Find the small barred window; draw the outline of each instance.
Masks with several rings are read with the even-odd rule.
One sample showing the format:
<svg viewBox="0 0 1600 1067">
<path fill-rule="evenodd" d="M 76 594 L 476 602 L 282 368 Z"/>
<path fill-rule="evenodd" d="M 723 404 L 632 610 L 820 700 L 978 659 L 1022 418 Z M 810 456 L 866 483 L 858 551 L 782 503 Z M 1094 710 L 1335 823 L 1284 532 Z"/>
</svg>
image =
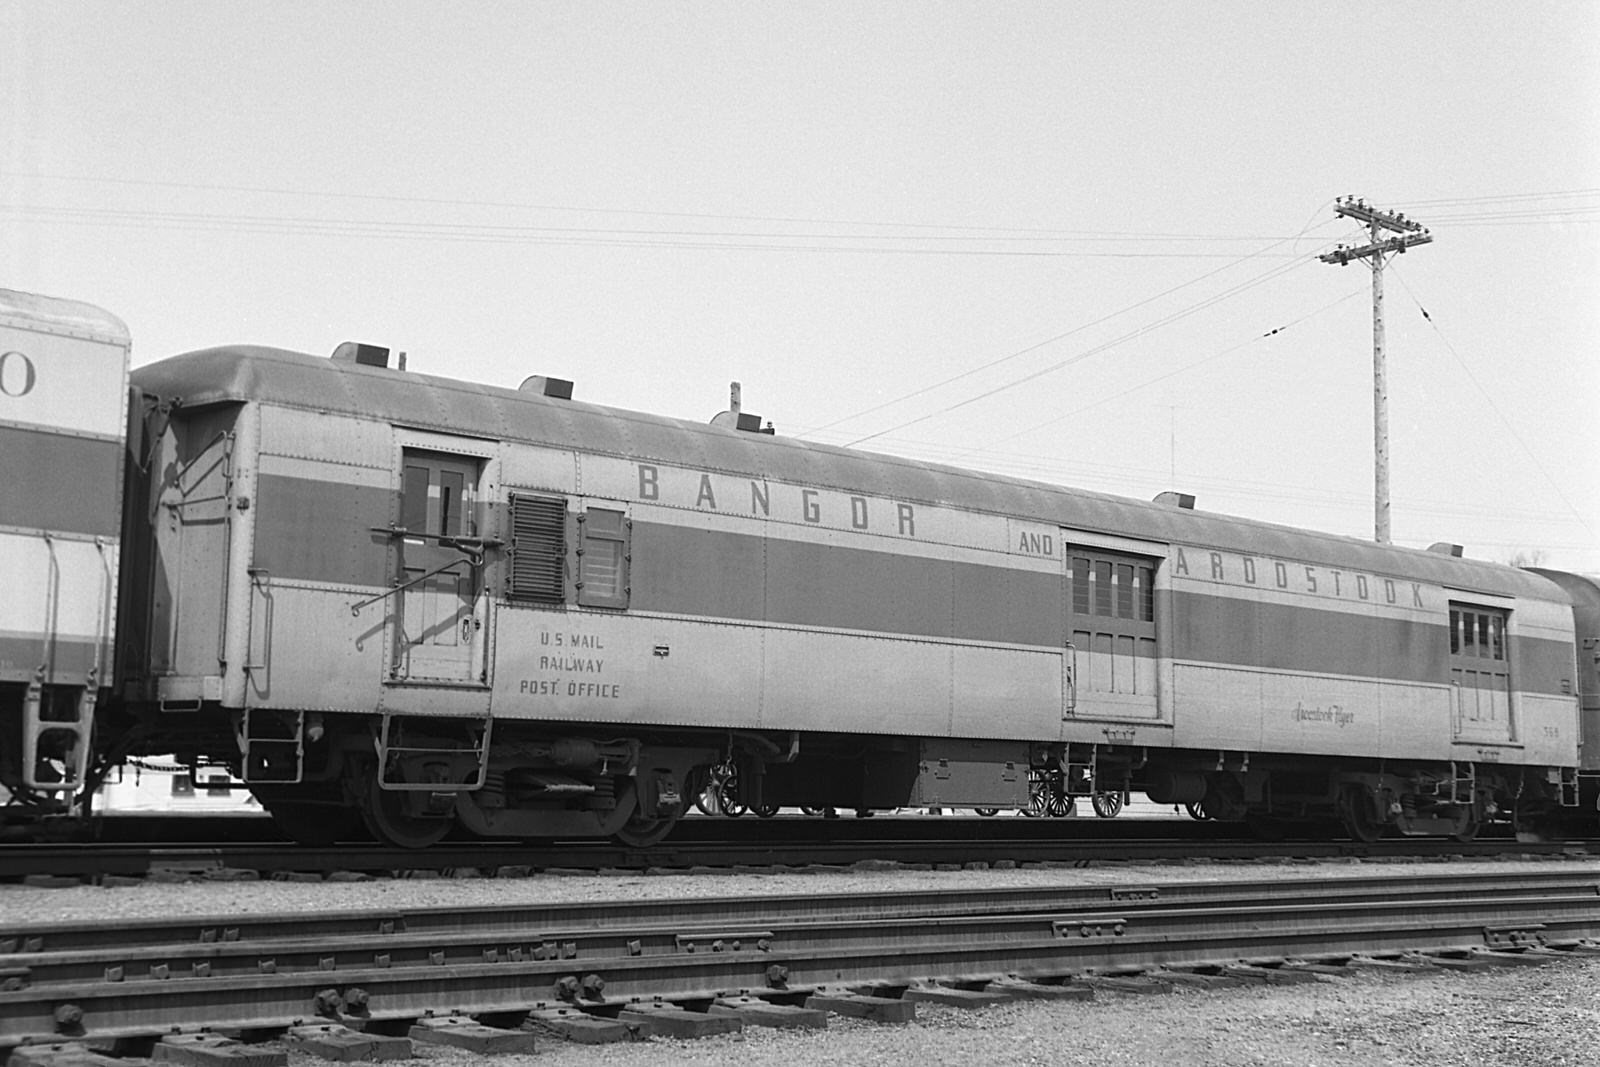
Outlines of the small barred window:
<svg viewBox="0 0 1600 1067">
<path fill-rule="evenodd" d="M 512 493 L 510 497 L 511 546 L 507 591 L 508 598 L 544 603 L 563 603 L 566 598 L 565 574 L 567 511 L 565 498 Z"/>
<path fill-rule="evenodd" d="M 630 590 L 628 577 L 630 524 L 622 511 L 589 507 L 580 518 L 581 535 L 578 598 L 579 604 L 623 609 L 628 606 Z"/>
</svg>

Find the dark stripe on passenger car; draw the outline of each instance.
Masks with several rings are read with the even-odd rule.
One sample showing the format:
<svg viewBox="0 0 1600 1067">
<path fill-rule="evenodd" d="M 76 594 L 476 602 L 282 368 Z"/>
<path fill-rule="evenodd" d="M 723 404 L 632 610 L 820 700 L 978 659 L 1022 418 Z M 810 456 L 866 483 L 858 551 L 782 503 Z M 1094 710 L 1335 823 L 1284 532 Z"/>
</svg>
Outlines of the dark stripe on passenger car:
<svg viewBox="0 0 1600 1067">
<path fill-rule="evenodd" d="M 84 684 L 88 672 L 94 665 L 94 641 L 87 637 L 59 637 L 47 648 L 44 638 L 10 635 L 0 636 L 0 682 L 29 682 L 34 680 L 36 670 L 48 660 L 52 669 L 43 681 L 48 684 Z M 109 663 L 109 646 L 103 649 L 102 663 Z M 101 684 L 109 684 L 108 672 L 101 670 Z"/>
<path fill-rule="evenodd" d="M 255 566 L 271 576 L 357 586 L 388 586 L 390 579 L 389 536 L 371 530 L 387 528 L 392 518 L 394 495 L 391 491 L 281 475 L 261 474 L 257 480 Z"/>
<path fill-rule="evenodd" d="M 1451 680 L 1446 621 L 1420 622 L 1298 605 L 1277 604 L 1199 593 L 1179 592 L 1174 595 L 1174 609 L 1168 626 L 1174 658 L 1272 670 L 1288 670 L 1413 682 L 1447 683 Z M 1562 679 L 1572 679 L 1572 644 L 1520 634 L 1509 641 L 1514 686 L 1531 691 L 1560 693 Z M 1498 661 L 1480 660 L 1482 670 Z"/>
<path fill-rule="evenodd" d="M 1094 617 L 1065 616 L 1063 578 L 1055 573 L 947 560 L 635 520 L 631 548 L 631 609 L 671 614 L 924 637 L 1061 648 L 1071 630 L 1089 629 Z M 1444 619 L 1431 623 L 1201 593 L 1173 593 L 1167 645 L 1175 658 L 1230 666 L 1444 684 L 1450 680 Z M 393 512 L 393 493 L 285 476 L 260 476 L 256 564 L 276 576 L 362 586 L 389 585 L 389 538 L 369 529 L 386 527 Z M 1560 693 L 1560 680 L 1571 677 L 1572 645 L 1520 636 L 1511 642 L 1514 686 L 1522 689 Z"/>
<path fill-rule="evenodd" d="M 1065 641 L 1061 575 L 820 544 L 640 522 L 635 522 L 630 575 L 633 607 L 644 610 L 929 637 L 1061 647 Z"/>
<path fill-rule="evenodd" d="M 120 531 L 119 492 L 123 457 L 123 447 L 114 440 L 70 436 L 37 429 L 0 425 L 0 525 L 65 533 L 116 538 Z"/>
<path fill-rule="evenodd" d="M 783 540 L 636 522 L 631 576 L 634 607 L 646 610 L 930 637 L 1060 647 L 1066 636 L 1061 575 Z M 1239 667 L 1443 684 L 1450 680 L 1444 618 L 1434 623 L 1298 605 L 1264 603 L 1233 597 L 1183 592 L 1173 594 L 1168 646 L 1175 658 Z M 1560 679 L 1570 678 L 1571 644 L 1521 635 L 1511 642 L 1515 686 L 1532 691 L 1560 692 Z M 1072 630 L 1093 629 L 1095 617 L 1072 616 Z"/>
</svg>

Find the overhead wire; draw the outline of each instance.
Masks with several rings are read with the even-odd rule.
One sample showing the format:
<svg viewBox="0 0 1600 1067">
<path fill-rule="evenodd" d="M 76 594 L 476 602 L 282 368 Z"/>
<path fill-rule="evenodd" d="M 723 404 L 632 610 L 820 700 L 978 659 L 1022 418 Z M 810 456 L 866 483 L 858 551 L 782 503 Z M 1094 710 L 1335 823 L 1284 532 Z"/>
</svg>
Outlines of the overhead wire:
<svg viewBox="0 0 1600 1067">
<path fill-rule="evenodd" d="M 843 417 L 818 428 L 819 432 L 876 412 L 939 389 L 973 375 L 993 368 L 1154 302 L 1258 257 L 1281 244 L 1291 242 L 1295 245 L 1313 230 L 1329 224 L 1332 220 L 1326 220 L 1319 225 L 1315 220 L 1332 200 L 1323 202 L 1306 220 L 1298 233 L 1292 238 L 1282 239 L 1256 252 L 1185 282 L 1075 328 L 1015 351 L 953 376 Z"/>
<path fill-rule="evenodd" d="M 1589 188 L 1585 189 L 1548 191 L 1510 194 L 1496 194 L 1472 197 L 1445 198 L 1426 200 L 1407 200 L 1402 203 L 1406 208 L 1477 204 L 1482 203 L 1501 203 L 1592 196 L 1600 196 L 1600 188 Z"/>
<path fill-rule="evenodd" d="M 1254 237 L 1240 234 L 1210 235 L 1139 234 L 1134 232 L 1065 230 L 1033 227 L 1003 227 L 986 225 L 761 215 L 618 208 L 456 198 L 406 196 L 386 194 L 338 192 L 274 187 L 57 174 L 45 172 L 23 174 L 11 171 L 10 177 L 139 187 L 290 196 L 324 199 L 458 207 L 547 211 L 568 213 L 836 226 L 860 226 L 901 229 L 931 229 L 943 231 L 972 231 L 990 234 L 1016 233 L 1067 236 L 1076 235 L 1207 240 L 1281 240 L 1275 237 Z M 0 178 L 8 173 L 0 167 Z"/>
<path fill-rule="evenodd" d="M 1077 455 L 1069 459 L 1053 459 L 1023 453 L 960 449 L 943 443 L 919 440 L 902 442 L 919 457 L 937 462 L 956 464 L 962 456 L 981 455 L 985 471 L 1057 484 L 1064 484 L 1126 496 L 1131 483 L 1166 484 L 1167 469 L 1088 461 Z M 1317 484 L 1290 485 L 1280 481 L 1264 481 L 1205 474 L 1187 480 L 1186 488 L 1202 493 L 1210 489 L 1231 498 L 1258 500 L 1330 512 L 1347 512 L 1371 501 L 1359 491 L 1344 491 Z M 1478 508 L 1455 501 L 1424 499 L 1407 499 L 1407 514 L 1514 521 L 1529 525 L 1571 528 L 1571 519 L 1544 510 L 1497 507 L 1492 509 Z M 1581 547 L 1593 550 L 1593 545 L 1575 546 L 1550 544 L 1546 547 Z"/>
<path fill-rule="evenodd" d="M 1522 450 L 1583 528 L 1593 537 L 1597 534 L 1589 521 L 1564 493 L 1560 485 L 1534 452 L 1482 383 L 1411 289 L 1405 278 L 1398 270 L 1394 270 L 1395 275 L 1423 318 L 1433 329 L 1435 334 L 1501 423 L 1506 431 Z M 1392 259 L 1387 266 L 1394 269 Z"/>
<path fill-rule="evenodd" d="M 1032 424 L 1009 435 L 996 439 L 995 443 L 1003 443 L 1054 425 L 1099 406 L 1122 398 L 1192 370 L 1281 334 L 1299 324 L 1362 295 L 1365 290 L 1356 290 L 1295 319 L 1241 342 L 1165 373 L 1042 422 Z"/>
<path fill-rule="evenodd" d="M 847 442 L 846 447 L 852 447 L 966 407 L 1068 367 L 1189 316 L 1250 289 L 1310 264 L 1314 259 L 1302 256 L 1293 262 L 1276 267 L 1253 278 L 1166 315 L 1156 321 L 1015 379 L 930 412 Z"/>
<path fill-rule="evenodd" d="M 1089 250 L 1078 248 L 1011 247 L 1015 245 L 1179 242 L 1185 244 L 1208 240 L 1204 235 L 1143 235 L 1011 236 L 790 233 L 764 231 L 635 229 L 339 219 L 323 217 L 206 213 L 0 204 L 0 214 L 92 225 L 163 228 L 204 232 L 224 232 L 480 243 L 679 248 L 723 250 L 1002 256 L 1066 258 L 1179 259 L 1234 258 L 1237 252 L 1173 250 Z M 991 248 L 931 247 L 936 244 L 969 245 L 989 242 Z M 909 243 L 912 247 L 898 247 L 884 242 Z"/>
<path fill-rule="evenodd" d="M 1267 250 L 1290 241 L 1299 241 L 1311 227 L 1307 225 L 1297 237 L 1282 239 L 1264 249 L 1239 258 L 1234 261 L 1066 331 L 1026 346 L 957 374 L 841 417 L 806 432 L 819 433 L 927 394 L 1049 346 L 1174 294 L 1265 254 Z"/>
<path fill-rule="evenodd" d="M 48 205 L 31 207 L 12 201 L 0 206 L 1 213 L 83 225 L 146 227 L 286 235 L 575 246 L 796 252 L 1114 258 L 1222 258 L 1230 253 L 1018 248 L 1017 244 L 1131 244 L 1269 241 L 1273 244 L 1113 313 L 938 382 L 807 432 L 815 434 L 968 378 L 1150 304 L 1250 260 L 1278 258 L 1277 245 L 1302 239 L 1313 228 L 1310 221 L 1295 237 L 1098 231 L 631 209 L 231 185 L 0 171 L 0 177 L 86 182 L 122 186 L 451 207 L 789 225 L 866 227 L 875 230 L 940 232 L 805 233 L 721 230 L 418 222 L 404 219 L 358 220 L 312 216 L 145 211 Z M 1600 206 L 1569 202 L 1600 196 L 1600 188 L 1409 201 L 1404 208 L 1414 214 L 1432 212 L 1429 222 L 1460 226 L 1520 226 L 1531 220 L 1600 221 Z M 937 411 L 847 443 L 852 445 L 879 438 L 1050 374 L 1294 270 L 1304 262 L 1297 252 L 1280 257 L 1302 261 L 1281 266 L 1097 347 Z M 1126 396 L 1254 344 L 1346 300 L 1347 296 L 1281 327 L 999 440 L 1007 441 Z M 1594 532 L 1401 278 L 1404 287 L 1447 349 L 1566 506 L 1592 536 Z M 985 448 L 954 452 L 955 460 L 972 454 L 999 455 Z M 1232 492 L 1283 498 L 1283 494 L 1235 488 Z M 862 242 L 887 240 L 910 246 L 862 246 Z M 994 248 L 960 247 L 993 241 Z M 929 248 L 937 242 L 958 247 Z M 1298 490 L 1295 499 L 1311 504 Z"/>
<path fill-rule="evenodd" d="M 1569 190 L 1411 201 L 1404 202 L 1401 206 L 1414 215 L 1426 215 L 1430 225 L 1448 224 L 1458 228 L 1478 226 L 1510 225 L 1539 220 L 1573 222 L 1600 221 L 1600 189 Z M 1574 205 L 1573 201 L 1590 201 Z"/>
</svg>

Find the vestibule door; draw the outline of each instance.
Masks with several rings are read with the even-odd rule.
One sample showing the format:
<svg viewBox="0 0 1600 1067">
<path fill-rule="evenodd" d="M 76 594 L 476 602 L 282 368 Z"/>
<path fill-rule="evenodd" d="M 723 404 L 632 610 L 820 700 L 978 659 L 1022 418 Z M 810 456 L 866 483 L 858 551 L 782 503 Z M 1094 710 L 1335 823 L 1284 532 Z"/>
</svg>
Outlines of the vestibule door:
<svg viewBox="0 0 1600 1067">
<path fill-rule="evenodd" d="M 398 590 L 392 676 L 399 681 L 482 682 L 487 642 L 481 547 L 474 542 L 478 535 L 476 507 L 480 462 L 473 458 L 406 448 L 404 452 L 398 529 L 395 542 Z"/>
</svg>

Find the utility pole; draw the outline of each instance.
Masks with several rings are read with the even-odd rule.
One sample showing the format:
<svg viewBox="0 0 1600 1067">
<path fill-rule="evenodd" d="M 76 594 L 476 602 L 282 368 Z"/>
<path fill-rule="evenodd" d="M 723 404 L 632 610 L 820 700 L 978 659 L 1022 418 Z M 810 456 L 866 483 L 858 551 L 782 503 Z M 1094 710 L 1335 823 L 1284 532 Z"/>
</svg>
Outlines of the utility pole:
<svg viewBox="0 0 1600 1067">
<path fill-rule="evenodd" d="M 1404 253 L 1408 247 L 1432 242 L 1433 238 L 1427 229 L 1402 214 L 1380 211 L 1351 196 L 1336 201 L 1336 214 L 1358 220 L 1369 227 L 1369 242 L 1357 247 L 1338 246 L 1333 252 L 1318 257 L 1323 262 L 1346 266 L 1351 260 L 1368 259 L 1372 270 L 1375 479 L 1375 540 L 1380 544 L 1390 544 L 1389 462 L 1386 366 L 1384 335 L 1382 273 L 1387 255 Z"/>
</svg>

